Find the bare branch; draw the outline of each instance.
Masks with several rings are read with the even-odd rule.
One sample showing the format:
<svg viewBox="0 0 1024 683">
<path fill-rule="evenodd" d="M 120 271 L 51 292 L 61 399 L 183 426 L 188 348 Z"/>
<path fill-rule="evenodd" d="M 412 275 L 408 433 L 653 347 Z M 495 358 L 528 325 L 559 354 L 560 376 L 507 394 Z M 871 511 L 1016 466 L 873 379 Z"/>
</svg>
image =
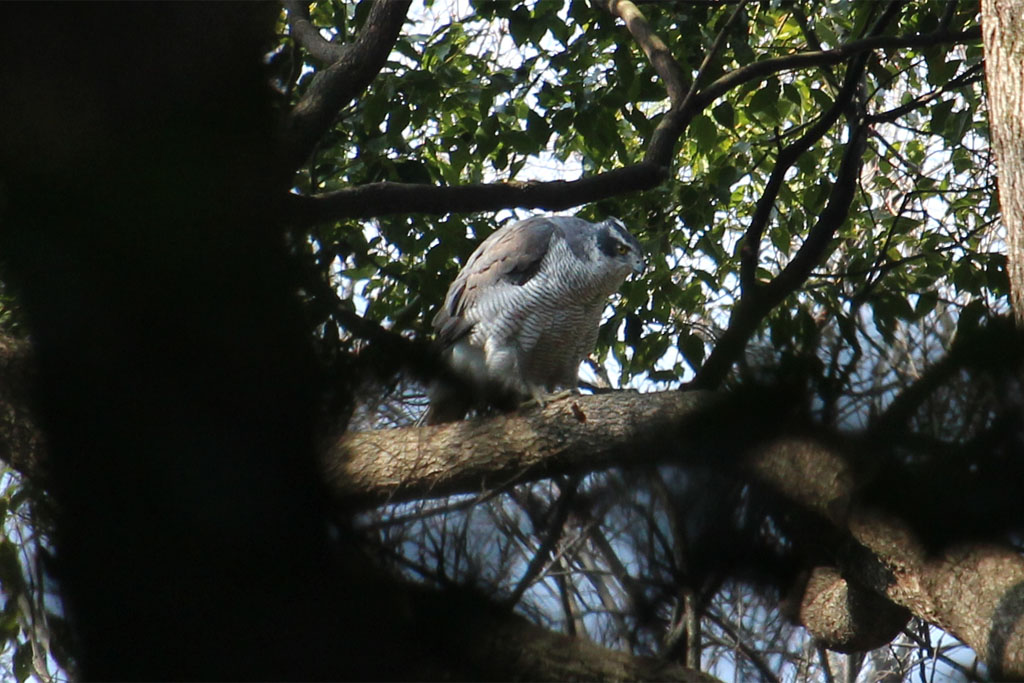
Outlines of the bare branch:
<svg viewBox="0 0 1024 683">
<path fill-rule="evenodd" d="M 557 543 L 562 537 L 565 524 L 572 509 L 577 493 L 579 480 L 577 476 L 562 482 L 562 491 L 560 497 L 554 504 L 554 509 L 544 534 L 544 540 L 538 548 L 512 593 L 508 597 L 505 602 L 510 607 L 516 605 L 527 590 L 539 576 L 547 563 Z"/>
<path fill-rule="evenodd" d="M 722 619 L 712 612 L 708 612 L 706 617 L 721 629 L 732 641 L 734 645 L 754 666 L 765 681 L 777 683 L 779 679 L 763 659 L 760 654 L 739 635 L 736 630 Z"/>
</svg>

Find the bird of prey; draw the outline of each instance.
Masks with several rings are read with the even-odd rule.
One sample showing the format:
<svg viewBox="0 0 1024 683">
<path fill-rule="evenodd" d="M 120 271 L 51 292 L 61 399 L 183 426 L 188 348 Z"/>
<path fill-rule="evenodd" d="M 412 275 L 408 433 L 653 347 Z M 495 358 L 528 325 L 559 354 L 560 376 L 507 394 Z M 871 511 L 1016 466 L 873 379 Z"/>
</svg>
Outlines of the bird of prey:
<svg viewBox="0 0 1024 683">
<path fill-rule="evenodd" d="M 471 407 L 492 404 L 512 405 L 531 397 L 542 403 L 545 392 L 577 386 L 579 364 L 595 347 L 601 315 L 609 297 L 632 272 L 643 272 L 644 261 L 640 245 L 619 220 L 612 218 L 596 224 L 574 217 L 532 217 L 505 226 L 493 233 L 478 246 L 449 288 L 443 306 L 432 322 L 446 361 L 462 387 L 436 380 L 430 389 L 430 405 L 423 421 L 430 425 L 461 419 Z"/>
</svg>

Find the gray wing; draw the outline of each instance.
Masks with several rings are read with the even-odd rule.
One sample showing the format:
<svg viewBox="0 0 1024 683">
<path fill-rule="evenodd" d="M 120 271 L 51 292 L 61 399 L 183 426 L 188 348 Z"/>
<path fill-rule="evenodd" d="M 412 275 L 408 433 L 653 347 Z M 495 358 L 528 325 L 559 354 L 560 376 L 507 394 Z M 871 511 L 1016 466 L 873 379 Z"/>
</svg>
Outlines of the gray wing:
<svg viewBox="0 0 1024 683">
<path fill-rule="evenodd" d="M 552 234 L 556 229 L 556 225 L 546 217 L 532 217 L 499 229 L 480 244 L 470 257 L 465 266 L 450 286 L 443 307 L 433 319 L 433 326 L 437 332 L 438 339 L 443 346 L 449 346 L 471 331 L 475 321 L 467 318 L 466 313 L 472 309 L 480 296 L 486 293 L 488 288 L 502 282 L 518 285 L 523 285 L 537 273 L 541 263 L 548 250 Z"/>
</svg>

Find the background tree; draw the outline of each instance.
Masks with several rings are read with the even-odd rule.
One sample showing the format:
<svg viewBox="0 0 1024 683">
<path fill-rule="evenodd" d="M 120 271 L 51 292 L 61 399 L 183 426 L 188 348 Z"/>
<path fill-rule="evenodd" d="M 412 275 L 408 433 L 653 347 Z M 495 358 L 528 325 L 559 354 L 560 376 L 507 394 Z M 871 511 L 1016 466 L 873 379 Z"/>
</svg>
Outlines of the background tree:
<svg viewBox="0 0 1024 683">
<path fill-rule="evenodd" d="M 1019 341 L 1005 321 L 1008 285 L 984 109 L 984 65 L 977 7 L 967 2 L 805 3 L 480 2 L 448 7 L 382 2 L 232 6 L 18 7 L 3 37 L 3 92 L 24 94 L 3 110 L 2 296 L 4 459 L 37 486 L 35 529 L 49 535 L 32 552 L 3 527 L 4 630 L 18 677 L 49 669 L 46 652 L 86 677 L 700 678 L 699 670 L 764 678 L 907 674 L 915 664 L 951 668 L 966 676 L 1021 674 L 1020 466 Z M 422 408 L 422 382 L 441 377 L 426 323 L 473 245 L 525 208 L 623 218 L 648 248 L 651 268 L 608 309 L 589 384 L 667 390 L 644 395 L 616 392 L 555 403 L 541 410 L 433 428 L 407 427 Z M 40 51 L 25 26 L 46 26 L 55 47 Z M 18 511 L 26 484 L 7 479 L 9 508 Z M 978 653 L 948 652 L 948 640 L 944 628 Z M 840 663 L 824 649 L 854 653 Z M 62 607 L 43 593 L 55 584 Z"/>
<path fill-rule="evenodd" d="M 987 72 L 991 102 L 990 111 L 993 145 L 999 161 L 1000 177 L 1000 200 L 1006 219 L 1009 260 L 1013 285 L 1013 308 L 1018 321 L 1024 320 L 1024 251 L 1022 240 L 1024 233 L 1024 161 L 1024 119 L 1020 114 L 1024 99 L 1024 89 L 1018 77 L 1022 50 L 1021 31 L 1024 27 L 1024 10 L 1014 3 L 990 1 L 983 4 L 986 32 L 986 58 L 989 65 Z"/>
</svg>

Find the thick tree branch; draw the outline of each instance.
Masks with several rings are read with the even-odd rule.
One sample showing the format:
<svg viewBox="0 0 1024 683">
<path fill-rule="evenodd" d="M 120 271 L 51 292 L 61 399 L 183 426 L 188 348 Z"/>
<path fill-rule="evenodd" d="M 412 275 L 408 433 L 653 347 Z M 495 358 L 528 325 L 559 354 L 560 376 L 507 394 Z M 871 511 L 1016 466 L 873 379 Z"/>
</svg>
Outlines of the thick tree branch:
<svg viewBox="0 0 1024 683">
<path fill-rule="evenodd" d="M 294 171 L 304 163 L 325 133 L 330 127 L 341 108 L 364 91 L 382 69 L 403 25 L 411 0 L 377 0 L 373 5 L 362 29 L 354 42 L 339 49 L 331 65 L 317 74 L 303 98 L 297 103 L 284 122 L 282 133 L 281 154 L 288 170 Z M 301 12 L 297 15 L 290 12 L 293 28 L 315 45 L 312 36 L 302 30 Z M 319 55 L 327 55 L 328 51 L 321 46 L 317 51 Z"/>
<path fill-rule="evenodd" d="M 491 211 L 503 208 L 541 208 L 554 211 L 562 210 L 608 197 L 648 189 L 657 185 L 667 177 L 667 171 L 652 164 L 642 163 L 571 181 L 521 182 L 505 182 L 450 186 L 389 182 L 378 182 L 312 196 L 289 195 L 290 220 L 298 226 L 330 220 L 413 213 L 440 215 L 453 212 Z"/>
<path fill-rule="evenodd" d="M 996 545 L 973 544 L 954 547 L 934 556 L 929 554 L 901 522 L 857 505 L 855 498 L 857 484 L 843 458 L 826 446 L 809 440 L 783 439 L 765 446 L 749 460 L 750 466 L 783 494 L 848 529 L 855 540 L 842 562 L 843 575 L 856 577 L 860 583 L 929 622 L 949 631 L 972 647 L 993 671 L 1010 678 L 1020 678 L 1024 673 L 1024 560 L 1018 552 Z"/>
<path fill-rule="evenodd" d="M 852 583 L 834 566 L 817 566 L 812 568 L 792 590 L 793 600 L 783 602 L 783 611 L 795 621 L 805 626 L 819 643 L 831 650 L 848 653 L 869 651 L 890 643 L 904 628 L 912 616 L 910 611 L 891 602 L 881 595 L 861 585 Z"/>
<path fill-rule="evenodd" d="M 334 449 L 327 460 L 333 490 L 346 499 L 367 502 L 474 491 L 518 478 L 538 478 L 556 472 L 566 473 L 669 459 L 675 462 L 687 458 L 685 445 L 706 429 L 707 409 L 722 409 L 716 398 L 706 393 L 668 392 L 648 395 L 618 394 L 567 399 L 530 413 L 425 428 L 349 434 Z M 1024 560 L 1017 553 L 999 546 L 977 544 L 953 548 L 939 555 L 929 556 L 902 523 L 861 507 L 857 500 L 858 482 L 844 454 L 815 440 L 783 436 L 746 450 L 737 466 L 797 505 L 847 531 L 852 541 L 839 557 L 843 576 L 962 638 L 993 667 L 1009 677 L 1024 674 L 1024 584 Z M 881 630 L 898 630 L 901 611 L 893 609 L 886 619 L 855 618 L 835 627 L 846 643 L 876 642 Z M 824 609 L 837 609 L 848 602 L 845 598 L 828 606 L 820 596 L 817 604 L 804 607 L 821 619 Z M 864 589 L 837 586 L 856 595 Z M 870 630 L 868 634 L 855 631 L 859 624 Z M 834 595 L 836 586 L 823 586 Z"/>
<path fill-rule="evenodd" d="M 661 442 L 680 420 L 705 408 L 715 399 L 707 394 L 695 392 L 668 392 L 644 396 L 620 393 L 570 398 L 553 402 L 542 410 L 428 427 L 347 433 L 328 453 L 324 464 L 331 489 L 343 499 L 371 504 L 472 492 L 505 485 L 523 479 L 591 471 L 617 464 L 650 462 L 666 451 L 653 447 L 652 438 Z M 660 425 L 660 429 L 651 430 L 651 425 Z"/>
</svg>

